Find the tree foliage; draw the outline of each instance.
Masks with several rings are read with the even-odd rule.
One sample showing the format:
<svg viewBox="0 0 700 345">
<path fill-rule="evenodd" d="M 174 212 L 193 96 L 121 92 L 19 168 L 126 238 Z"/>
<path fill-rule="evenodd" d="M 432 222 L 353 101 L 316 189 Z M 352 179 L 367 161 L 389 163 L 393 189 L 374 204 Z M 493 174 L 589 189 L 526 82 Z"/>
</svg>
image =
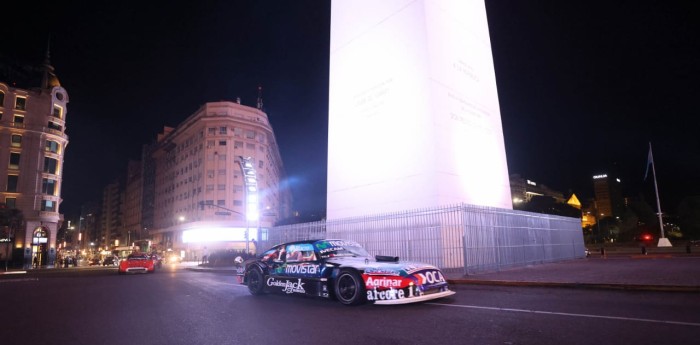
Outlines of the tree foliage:
<svg viewBox="0 0 700 345">
<path fill-rule="evenodd" d="M 677 212 L 680 228 L 685 238 L 690 239 L 700 239 L 700 196 L 690 196 L 682 200 L 678 207 Z"/>
</svg>

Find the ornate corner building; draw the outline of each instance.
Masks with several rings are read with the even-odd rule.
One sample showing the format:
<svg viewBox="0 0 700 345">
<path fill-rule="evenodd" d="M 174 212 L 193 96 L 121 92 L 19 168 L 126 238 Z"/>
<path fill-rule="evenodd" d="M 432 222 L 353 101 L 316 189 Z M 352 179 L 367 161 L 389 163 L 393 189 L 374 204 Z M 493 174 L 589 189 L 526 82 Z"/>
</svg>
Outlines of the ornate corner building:
<svg viewBox="0 0 700 345">
<path fill-rule="evenodd" d="M 14 266 L 53 265 L 56 257 L 56 235 L 63 218 L 59 211 L 63 173 L 63 161 L 68 139 L 65 129 L 68 99 L 68 93 L 61 86 L 50 63 L 48 51 L 43 65 L 38 68 L 4 68 L 0 77 L 0 202 L 7 210 L 20 210 L 24 220 L 3 229 L 4 236 L 0 241 L 1 261 L 9 258 Z"/>
</svg>

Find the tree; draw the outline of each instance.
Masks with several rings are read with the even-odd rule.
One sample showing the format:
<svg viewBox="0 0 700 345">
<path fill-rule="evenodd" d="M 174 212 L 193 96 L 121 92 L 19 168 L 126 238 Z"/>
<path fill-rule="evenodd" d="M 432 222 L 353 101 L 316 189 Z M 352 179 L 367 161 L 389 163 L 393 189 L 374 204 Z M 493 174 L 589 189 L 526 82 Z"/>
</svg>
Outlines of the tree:
<svg viewBox="0 0 700 345">
<path fill-rule="evenodd" d="M 700 239 L 700 196 L 690 196 L 682 200 L 678 207 L 677 212 L 679 219 L 680 229 L 686 239 Z"/>
</svg>

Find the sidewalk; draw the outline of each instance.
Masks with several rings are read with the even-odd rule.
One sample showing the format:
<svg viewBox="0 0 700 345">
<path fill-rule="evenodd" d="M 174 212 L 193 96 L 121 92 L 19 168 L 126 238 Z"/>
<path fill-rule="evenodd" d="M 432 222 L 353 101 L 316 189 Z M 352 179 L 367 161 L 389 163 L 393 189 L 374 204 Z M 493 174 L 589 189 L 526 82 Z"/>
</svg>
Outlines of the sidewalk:
<svg viewBox="0 0 700 345">
<path fill-rule="evenodd" d="M 602 256 L 594 253 L 588 258 L 533 265 L 505 270 L 464 276 L 460 274 L 447 274 L 448 283 L 458 285 L 464 284 L 481 285 L 525 286 L 580 288 L 678 292 L 700 292 L 700 255 L 696 253 L 683 255 L 678 253 L 671 254 L 663 253 L 645 255 L 629 253 Z M 235 274 L 237 270 L 233 267 L 202 267 L 192 263 L 186 268 L 192 271 Z"/>
</svg>

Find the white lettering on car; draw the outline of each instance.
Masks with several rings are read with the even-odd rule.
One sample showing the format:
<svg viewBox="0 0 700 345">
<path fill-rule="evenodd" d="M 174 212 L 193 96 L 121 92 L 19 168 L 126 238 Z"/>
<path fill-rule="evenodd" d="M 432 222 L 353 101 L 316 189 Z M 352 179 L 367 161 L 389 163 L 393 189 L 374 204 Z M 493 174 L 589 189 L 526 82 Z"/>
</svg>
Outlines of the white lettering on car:
<svg viewBox="0 0 700 345">
<path fill-rule="evenodd" d="M 397 288 L 401 287 L 402 280 L 400 278 L 398 279 L 383 277 L 376 277 L 368 276 L 365 282 L 367 287 L 370 288 L 380 287 L 381 288 Z"/>
<path fill-rule="evenodd" d="M 319 270 L 320 266 L 318 265 L 301 264 L 299 265 L 290 265 L 286 266 L 285 271 L 285 273 L 290 274 L 317 274 Z"/>
<path fill-rule="evenodd" d="M 421 284 L 421 285 L 430 284 L 437 284 L 444 283 L 446 282 L 444 277 L 441 273 L 440 271 L 426 271 L 424 272 L 415 274 L 420 278 Z"/>
<path fill-rule="evenodd" d="M 286 280 L 277 280 L 274 278 L 268 278 L 267 285 L 270 286 L 282 287 L 284 292 L 288 294 L 293 293 L 306 293 L 303 287 L 304 284 L 300 278 L 297 282 Z"/>
</svg>

